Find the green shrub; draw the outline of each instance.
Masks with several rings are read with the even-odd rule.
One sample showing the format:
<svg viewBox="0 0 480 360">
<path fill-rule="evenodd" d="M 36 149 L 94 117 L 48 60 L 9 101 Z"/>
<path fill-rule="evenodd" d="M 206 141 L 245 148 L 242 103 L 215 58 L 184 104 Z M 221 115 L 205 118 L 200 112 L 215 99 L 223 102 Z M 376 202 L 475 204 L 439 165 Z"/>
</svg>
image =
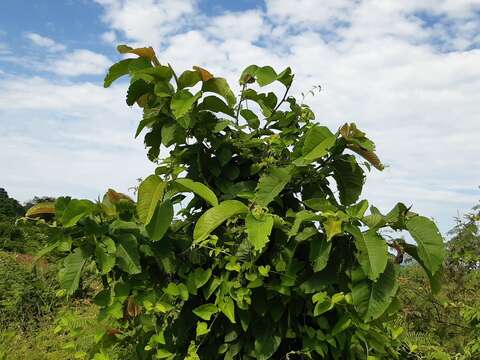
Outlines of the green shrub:
<svg viewBox="0 0 480 360">
<path fill-rule="evenodd" d="M 54 211 L 59 234 L 51 246 L 67 253 L 60 274 L 60 282 L 67 295 L 75 294 L 86 268 L 95 267 L 103 287 L 94 300 L 100 308 L 100 317 L 115 326 L 101 337 L 106 348 L 113 343 L 128 344 L 135 348 L 129 356 L 140 359 L 250 359 L 391 358 L 397 356 L 395 335 L 397 329 L 385 326 L 397 309 L 398 265 L 388 249 L 411 254 L 421 265 L 435 286 L 444 256 L 443 240 L 433 222 L 399 203 L 386 215 L 381 212 L 360 198 L 367 170 L 384 168 L 374 151 L 374 143 L 353 124 L 345 124 L 336 133 L 314 122 L 314 115 L 308 106 L 287 95 L 294 79 L 289 67 L 280 73 L 269 67 L 248 66 L 240 77 L 241 90 L 238 100 L 225 80 L 197 67 L 177 75 L 170 66 L 161 65 L 151 48 L 134 49 L 120 45 L 119 52 L 138 54 L 138 58 L 125 59 L 111 67 L 105 81 L 105 87 L 124 74 L 132 77 L 127 96 L 127 105 L 138 104 L 144 111 L 136 133 L 146 130 L 145 141 L 149 158 L 160 166 L 139 185 L 137 202 L 110 189 L 100 202 L 59 197 L 54 204 L 41 205 L 49 217 Z M 419 246 L 389 240 L 382 236 L 383 229 L 408 230 Z M 264 87 L 275 82 L 285 90 L 278 96 L 272 91 L 262 92 Z M 170 150 L 169 157 L 159 160 L 161 145 Z M 27 215 L 40 216 L 43 210 L 39 207 L 28 210 Z"/>
<path fill-rule="evenodd" d="M 0 272 L 1 276 L 0 283 L 0 329 L 7 329 L 11 328 L 23 330 L 35 328 L 41 322 L 43 318 L 51 316 L 59 305 L 61 301 L 55 296 L 58 289 L 58 283 L 55 269 L 50 270 L 37 268 L 33 270 L 30 263 L 34 259 L 30 257 L 21 257 L 16 259 L 16 255 L 0 252 Z"/>
</svg>

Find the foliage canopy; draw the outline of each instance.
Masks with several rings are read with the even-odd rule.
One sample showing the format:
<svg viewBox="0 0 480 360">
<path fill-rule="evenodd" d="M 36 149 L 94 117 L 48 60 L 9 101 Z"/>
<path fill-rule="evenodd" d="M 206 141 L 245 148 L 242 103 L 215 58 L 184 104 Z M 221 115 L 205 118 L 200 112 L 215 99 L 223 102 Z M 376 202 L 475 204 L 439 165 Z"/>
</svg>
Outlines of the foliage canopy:
<svg viewBox="0 0 480 360">
<path fill-rule="evenodd" d="M 112 330 L 102 335 L 99 348 L 113 342 L 136 343 L 136 358 L 181 359 L 294 359 L 395 357 L 393 329 L 384 327 L 384 323 L 397 309 L 398 265 L 388 249 L 410 253 L 422 266 L 433 282 L 440 273 L 444 255 L 443 241 L 434 223 L 398 202 L 387 215 L 381 212 L 364 200 L 360 200 L 366 170 L 384 168 L 375 152 L 374 143 L 354 124 L 345 124 L 336 133 L 315 122 L 311 109 L 288 94 L 294 78 L 289 67 L 279 73 L 269 66 L 248 66 L 239 77 L 240 95 L 236 98 L 227 81 L 198 66 L 177 75 L 171 66 L 161 64 L 151 48 L 134 49 L 122 44 L 118 51 L 139 56 L 122 60 L 111 67 L 105 79 L 105 88 L 124 75 L 131 77 L 126 102 L 144 109 L 135 136 L 146 130 L 144 140 L 149 159 L 158 164 L 155 173 L 143 180 L 138 189 L 136 202 L 111 188 L 99 202 L 62 197 L 53 204 L 42 204 L 47 214 L 56 213 L 51 228 L 53 242 L 44 252 L 55 249 L 67 252 L 59 278 L 66 294 L 72 295 L 79 286 L 83 271 L 88 264 L 94 263 L 104 286 L 94 300 L 101 308 L 100 317 L 111 319 Z M 409 231 L 418 246 L 388 240 L 381 234 L 384 228 Z M 276 82 L 286 90 L 280 95 L 263 89 Z M 160 156 L 162 146 L 170 152 L 167 157 Z M 42 216 L 42 210 L 38 208 L 30 216 Z"/>
</svg>

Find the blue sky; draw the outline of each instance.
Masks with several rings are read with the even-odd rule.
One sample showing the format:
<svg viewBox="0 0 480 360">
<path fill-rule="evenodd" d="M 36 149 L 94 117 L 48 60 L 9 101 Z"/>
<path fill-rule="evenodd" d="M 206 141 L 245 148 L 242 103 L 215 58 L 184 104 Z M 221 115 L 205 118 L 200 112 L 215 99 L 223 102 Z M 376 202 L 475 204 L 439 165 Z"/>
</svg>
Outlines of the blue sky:
<svg viewBox="0 0 480 360">
<path fill-rule="evenodd" d="M 103 90 L 102 79 L 108 65 L 121 58 L 114 50 L 118 43 L 155 47 L 161 61 L 170 62 L 179 70 L 198 65 L 227 78 L 235 88 L 238 73 L 249 64 L 270 65 L 280 69 L 290 65 L 296 74 L 295 95 L 321 83 L 323 92 L 307 100 L 317 114 L 318 122 L 334 128 L 353 120 L 377 142 L 379 156 L 389 166 L 383 173 L 373 172 L 367 182 L 365 196 L 385 212 L 400 200 L 436 220 L 444 234 L 453 224 L 453 217 L 471 208 L 480 199 L 480 140 L 480 4 L 480 0 L 323 0 L 208 1 L 186 0 L 2 0 L 0 6 L 0 185 L 16 198 L 25 201 L 36 195 L 62 195 L 95 198 L 110 187 L 126 192 L 136 181 L 152 172 L 155 166 L 147 161 L 141 140 L 132 139 L 140 111 L 124 105 L 125 82 Z"/>
</svg>

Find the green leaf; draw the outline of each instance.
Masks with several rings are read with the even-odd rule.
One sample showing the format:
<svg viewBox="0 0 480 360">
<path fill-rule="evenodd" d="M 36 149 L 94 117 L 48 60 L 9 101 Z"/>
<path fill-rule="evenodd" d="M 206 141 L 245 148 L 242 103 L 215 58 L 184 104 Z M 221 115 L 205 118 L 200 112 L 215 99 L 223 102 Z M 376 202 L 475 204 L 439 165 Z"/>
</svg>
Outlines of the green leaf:
<svg viewBox="0 0 480 360">
<path fill-rule="evenodd" d="M 137 274 L 141 272 L 140 261 L 140 257 L 138 251 L 138 246 L 136 238 L 131 234 L 121 234 L 118 241 L 116 250 L 117 264 L 121 269 L 129 274 Z"/>
<path fill-rule="evenodd" d="M 240 112 L 241 116 L 246 120 L 249 126 L 253 129 L 258 129 L 260 125 L 260 121 L 257 115 L 252 111 L 248 109 L 242 109 Z"/>
<path fill-rule="evenodd" d="M 214 112 L 214 113 L 221 112 L 228 115 L 232 117 L 234 117 L 234 112 L 223 100 L 216 96 L 208 96 L 203 99 L 202 103 L 198 105 L 198 109 L 199 111 L 204 110 L 206 110 Z"/>
<path fill-rule="evenodd" d="M 100 244 L 97 244 L 95 251 L 95 256 L 98 267 L 99 270 L 102 275 L 106 274 L 111 271 L 113 267 L 114 267 L 116 262 L 115 251 L 112 253 L 108 251 L 105 247 Z"/>
<path fill-rule="evenodd" d="M 178 90 L 180 90 L 187 87 L 191 87 L 197 84 L 201 79 L 199 72 L 190 70 L 185 70 L 178 78 L 178 83 L 177 81 L 178 86 Z"/>
<path fill-rule="evenodd" d="M 172 112 L 176 119 L 180 118 L 187 114 L 192 108 L 194 103 L 202 96 L 201 91 L 194 95 L 190 93 L 190 91 L 184 89 L 176 92 L 172 98 L 171 104 L 171 108 Z"/>
<path fill-rule="evenodd" d="M 202 319 L 208 321 L 210 320 L 212 315 L 218 312 L 218 307 L 214 304 L 203 304 L 193 310 L 193 313 Z"/>
<path fill-rule="evenodd" d="M 372 321 L 380 317 L 387 309 L 392 302 L 398 289 L 398 284 L 396 279 L 397 271 L 396 266 L 389 260 L 385 270 L 377 280 L 375 283 L 367 279 L 364 279 L 355 283 L 352 288 L 352 298 L 355 308 L 366 322 Z"/>
<path fill-rule="evenodd" d="M 221 312 L 229 319 L 231 323 L 236 323 L 235 316 L 235 306 L 233 301 L 232 298 L 228 297 L 224 297 L 219 303 L 218 305 Z"/>
<path fill-rule="evenodd" d="M 251 244 L 255 250 L 260 251 L 263 249 L 269 240 L 269 237 L 273 227 L 273 217 L 269 215 L 265 215 L 260 219 L 255 218 L 251 213 L 246 216 L 246 224 L 248 239 Z"/>
<path fill-rule="evenodd" d="M 388 249 L 386 241 L 374 230 L 369 230 L 363 233 L 356 227 L 352 225 L 348 225 L 346 229 L 349 232 L 354 236 L 355 241 L 355 245 L 358 251 L 357 258 L 362 269 L 370 280 L 376 280 L 385 269 L 388 261 Z"/>
<path fill-rule="evenodd" d="M 258 84 L 262 87 L 268 85 L 276 80 L 278 76 L 275 71 L 271 66 L 263 66 L 265 67 L 258 68 L 255 74 L 257 81 Z"/>
<path fill-rule="evenodd" d="M 204 213 L 198 220 L 195 226 L 193 236 L 195 242 L 203 240 L 213 231 L 225 221 L 234 216 L 247 213 L 249 210 L 247 206 L 241 202 L 236 200 L 227 200 L 211 208 Z"/>
<path fill-rule="evenodd" d="M 185 130 L 179 123 L 172 121 L 164 124 L 161 129 L 161 140 L 163 145 L 167 147 L 171 146 L 172 144 L 179 143 L 184 143 L 186 135 Z"/>
<path fill-rule="evenodd" d="M 64 260 L 64 266 L 59 273 L 59 279 L 61 287 L 66 290 L 67 295 L 72 295 L 78 288 L 81 275 L 84 266 L 89 256 L 87 254 L 82 248 L 76 248 L 73 253 L 67 256 Z"/>
<path fill-rule="evenodd" d="M 292 176 L 292 167 L 281 167 L 279 168 L 273 168 L 268 175 L 263 175 L 260 179 L 256 191 L 254 200 L 256 204 L 262 206 L 266 207 L 280 193 L 289 182 Z"/>
<path fill-rule="evenodd" d="M 289 230 L 288 235 L 290 237 L 297 235 L 301 226 L 303 222 L 308 221 L 313 221 L 320 220 L 321 216 L 316 214 L 311 211 L 307 210 L 301 210 L 295 214 L 295 219 L 291 229 Z"/>
<path fill-rule="evenodd" d="M 210 278 L 212 273 L 211 269 L 207 269 L 205 270 L 201 268 L 196 268 L 194 272 L 189 273 L 187 280 L 187 287 L 190 293 L 197 295 L 197 290 L 206 284 Z"/>
<path fill-rule="evenodd" d="M 124 75 L 128 74 L 130 64 L 136 60 L 137 59 L 125 59 L 118 62 L 110 67 L 105 78 L 104 79 L 104 87 L 107 88 L 117 79 Z"/>
<path fill-rule="evenodd" d="M 302 151 L 305 152 L 303 156 L 295 160 L 294 163 L 295 165 L 300 166 L 308 164 L 328 154 L 328 152 L 332 147 L 335 144 L 336 138 L 327 128 L 323 129 L 319 127 L 315 127 L 311 129 L 307 135 Z M 323 134 L 318 136 L 317 132 L 321 132 Z M 312 139 L 313 136 L 316 136 L 316 139 Z M 315 142 L 321 139 L 318 143 Z"/>
<path fill-rule="evenodd" d="M 339 216 L 335 214 L 336 215 L 327 215 L 325 220 L 322 224 L 325 230 L 326 236 L 327 241 L 330 241 L 334 236 L 342 233 L 342 226 L 344 219 L 342 216 Z"/>
<path fill-rule="evenodd" d="M 66 228 L 74 226 L 80 219 L 93 213 L 95 209 L 95 204 L 88 200 L 82 200 L 72 199 L 68 204 L 63 214 L 61 221 L 64 227 Z"/>
<path fill-rule="evenodd" d="M 438 294 L 441 288 L 443 279 L 443 273 L 442 268 L 438 269 L 433 275 L 424 263 L 423 259 L 421 259 L 419 255 L 417 246 L 405 243 L 402 246 L 402 247 L 406 253 L 413 257 L 421 266 L 423 268 L 429 279 L 431 290 L 433 294 Z"/>
<path fill-rule="evenodd" d="M 282 340 L 280 336 L 272 335 L 265 335 L 257 338 L 256 337 L 254 345 L 255 351 L 255 359 L 260 360 L 266 360 L 271 359 L 274 354 L 280 345 Z"/>
<path fill-rule="evenodd" d="M 316 147 L 324 141 L 330 138 L 335 136 L 327 127 L 315 125 L 310 128 L 306 134 L 302 149 L 302 155 L 306 155 L 313 151 Z"/>
<path fill-rule="evenodd" d="M 158 176 L 154 175 L 150 175 L 144 180 L 143 180 L 138 189 L 137 211 L 140 221 L 146 225 L 148 225 L 151 220 L 153 216 L 158 203 L 162 199 L 165 189 L 165 184 Z"/>
<path fill-rule="evenodd" d="M 310 250 L 309 257 L 314 272 L 318 272 L 323 270 L 327 265 L 329 259 L 332 243 L 332 242 L 323 239 L 315 238 L 310 241 Z"/>
<path fill-rule="evenodd" d="M 150 236 L 150 240 L 155 241 L 161 240 L 167 231 L 173 219 L 174 211 L 173 206 L 171 200 L 167 199 L 162 202 L 162 205 L 158 205 L 151 220 L 146 227 L 147 232 Z"/>
<path fill-rule="evenodd" d="M 128 88 L 126 101 L 127 105 L 132 106 L 142 95 L 153 92 L 153 85 L 148 83 L 141 79 L 139 79 L 130 84 L 129 88 Z"/>
<path fill-rule="evenodd" d="M 354 156 L 350 155 L 344 155 L 336 159 L 333 164 L 334 172 L 334 178 L 337 183 L 341 203 L 344 205 L 349 205 L 355 203 L 358 199 L 362 191 L 364 180 L 364 173 L 360 166 L 357 163 Z"/>
<path fill-rule="evenodd" d="M 229 106 L 232 107 L 236 104 L 236 99 L 227 82 L 224 78 L 213 78 L 203 83 L 202 90 L 204 92 L 212 92 L 220 95 L 226 99 Z"/>
<path fill-rule="evenodd" d="M 203 322 L 199 322 L 197 323 L 196 332 L 196 336 L 198 337 L 206 334 L 209 332 L 208 325 L 207 323 Z"/>
<path fill-rule="evenodd" d="M 409 218 L 406 222 L 406 227 L 409 232 L 418 245 L 418 255 L 424 265 L 431 275 L 434 275 L 441 266 L 445 256 L 445 250 L 442 236 L 434 222 L 427 218 L 422 216 L 416 216 Z"/>
<path fill-rule="evenodd" d="M 180 185 L 182 190 L 189 191 L 194 193 L 201 197 L 213 206 L 218 206 L 218 200 L 214 192 L 207 186 L 199 182 L 196 182 L 190 179 L 183 178 L 181 179 L 176 179 L 175 182 Z"/>
</svg>

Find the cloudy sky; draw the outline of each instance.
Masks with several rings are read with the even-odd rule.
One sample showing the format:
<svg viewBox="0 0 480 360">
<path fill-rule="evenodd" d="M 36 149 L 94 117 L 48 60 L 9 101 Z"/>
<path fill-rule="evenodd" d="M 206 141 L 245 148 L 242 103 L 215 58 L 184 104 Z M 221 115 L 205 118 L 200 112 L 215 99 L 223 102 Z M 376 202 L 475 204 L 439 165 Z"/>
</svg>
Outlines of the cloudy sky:
<svg viewBox="0 0 480 360">
<path fill-rule="evenodd" d="M 365 196 L 383 210 L 389 210 L 399 199 L 436 220 L 444 233 L 453 225 L 453 217 L 475 205 L 480 195 L 480 0 L 235 0 L 0 0 L 0 187 L 5 187 L 11 196 L 24 201 L 36 195 L 71 195 L 77 197 L 95 198 L 110 187 L 123 191 L 136 184 L 136 179 L 152 172 L 154 167 L 146 158 L 141 139 L 132 139 L 140 113 L 124 103 L 125 81 L 105 90 L 101 81 L 109 64 L 120 59 L 114 48 L 119 43 L 155 47 L 160 61 L 169 62 L 179 71 L 198 65 L 228 79 L 234 89 L 240 71 L 249 64 L 270 65 L 280 69 L 290 65 L 296 74 L 295 95 L 316 85 L 322 85 L 322 92 L 307 100 L 316 112 L 318 122 L 335 129 L 345 122 L 355 122 L 376 141 L 379 154 L 388 167 L 383 173 L 373 172 L 367 182 Z"/>
</svg>

